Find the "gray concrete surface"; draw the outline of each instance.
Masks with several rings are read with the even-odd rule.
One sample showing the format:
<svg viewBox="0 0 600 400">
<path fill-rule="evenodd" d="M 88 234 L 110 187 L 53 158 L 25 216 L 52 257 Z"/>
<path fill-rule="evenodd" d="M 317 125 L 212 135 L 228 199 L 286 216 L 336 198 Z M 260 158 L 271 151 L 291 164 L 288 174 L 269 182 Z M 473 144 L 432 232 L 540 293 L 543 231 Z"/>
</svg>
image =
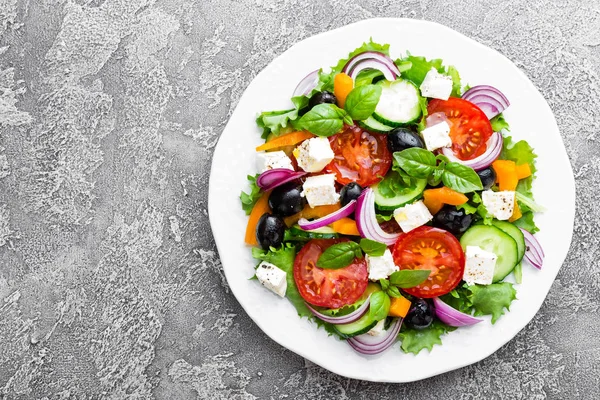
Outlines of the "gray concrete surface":
<svg viewBox="0 0 600 400">
<path fill-rule="evenodd" d="M 598 200 L 600 87 L 600 2 L 581 0 L 450 0 L 0 0 L 0 397 L 8 399 L 257 399 L 495 399 L 600 399 L 600 328 L 599 205 Z M 245 87 L 260 70 L 292 44 L 314 34 L 373 16 L 402 16 L 437 21 L 493 47 L 514 61 L 545 95 L 555 113 L 576 175 L 578 196 L 574 239 L 569 256 L 539 314 L 516 338 L 492 356 L 476 365 L 413 384 L 401 385 L 372 384 L 337 377 L 271 342 L 246 316 L 224 282 L 207 218 L 207 188 L 212 150 Z"/>
</svg>

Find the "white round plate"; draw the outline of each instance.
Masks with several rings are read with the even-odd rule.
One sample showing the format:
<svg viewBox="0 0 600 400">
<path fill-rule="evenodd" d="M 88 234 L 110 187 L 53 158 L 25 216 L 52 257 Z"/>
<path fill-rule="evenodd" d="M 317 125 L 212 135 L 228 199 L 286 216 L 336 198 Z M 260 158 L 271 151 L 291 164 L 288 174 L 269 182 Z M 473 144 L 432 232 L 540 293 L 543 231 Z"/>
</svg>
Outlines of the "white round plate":
<svg viewBox="0 0 600 400">
<path fill-rule="evenodd" d="M 220 139 L 214 153 L 209 189 L 209 213 L 211 225 L 226 277 L 232 291 L 246 312 L 265 333 L 281 345 L 336 374 L 361 380 L 388 382 L 410 382 L 453 370 L 479 361 L 489 356 L 514 337 L 534 316 L 541 306 L 567 254 L 572 236 L 575 205 L 575 189 L 572 171 L 555 119 L 547 103 L 529 79 L 509 60 L 499 53 L 447 27 L 431 22 L 406 19 L 371 19 L 311 37 L 293 46 L 264 69 L 247 88 Z M 262 143 L 255 119 L 259 112 L 289 108 L 291 95 L 297 84 L 307 73 L 321 67 L 332 66 L 372 36 L 374 42 L 391 44 L 391 54 L 394 59 L 407 52 L 429 58 L 443 58 L 445 65 L 453 65 L 459 70 L 464 84 L 489 84 L 500 89 L 512 103 L 505 113 L 513 138 L 527 140 L 539 155 L 537 162 L 538 172 L 534 187 L 536 200 L 548 210 L 535 218 L 541 230 L 537 235 L 546 252 L 544 268 L 541 272 L 526 264 L 523 269 L 523 283 L 517 286 L 518 300 L 513 302 L 511 309 L 494 326 L 487 320 L 470 328 L 461 328 L 443 337 L 443 345 L 434 347 L 431 352 L 423 351 L 417 356 L 402 353 L 398 343 L 378 356 L 363 356 L 353 351 L 346 343 L 331 336 L 308 320 L 299 318 L 293 306 L 285 299 L 281 299 L 250 278 L 256 263 L 244 241 L 247 218 L 240 206 L 239 192 L 247 187 L 246 175 L 255 173 L 255 147 Z"/>
</svg>

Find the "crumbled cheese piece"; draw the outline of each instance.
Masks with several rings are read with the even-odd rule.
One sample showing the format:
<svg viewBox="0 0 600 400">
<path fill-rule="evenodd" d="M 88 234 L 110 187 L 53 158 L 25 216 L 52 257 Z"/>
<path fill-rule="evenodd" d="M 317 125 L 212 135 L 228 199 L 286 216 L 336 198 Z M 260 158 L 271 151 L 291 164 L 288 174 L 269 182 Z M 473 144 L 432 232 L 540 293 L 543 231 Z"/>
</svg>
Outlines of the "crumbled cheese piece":
<svg viewBox="0 0 600 400">
<path fill-rule="evenodd" d="M 452 91 L 453 83 L 452 78 L 449 76 L 441 74 L 433 67 L 427 74 L 420 87 L 421 94 L 425 97 L 446 100 L 450 97 Z"/>
<path fill-rule="evenodd" d="M 399 269 L 395 264 L 391 253 L 389 249 L 386 249 L 383 255 L 379 257 L 371 256 L 367 254 L 365 258 L 366 258 L 368 270 L 369 273 L 368 278 L 373 281 L 378 281 L 381 279 L 386 279 L 393 273 L 399 270 Z"/>
<path fill-rule="evenodd" d="M 324 205 L 330 205 L 338 203 L 340 196 L 335 189 L 335 174 L 326 174 L 322 175 L 308 177 L 303 185 L 303 191 L 301 195 L 306 197 L 310 207 L 314 207 Z"/>
<path fill-rule="evenodd" d="M 385 322 L 385 318 L 381 320 L 371 329 L 366 333 L 372 336 L 379 336 L 384 332 Z"/>
<path fill-rule="evenodd" d="M 452 146 L 452 141 L 449 134 L 450 132 L 450 127 L 447 121 L 442 121 L 436 124 L 421 131 L 427 150 L 432 151 L 439 149 L 439 148 L 450 147 Z"/>
<path fill-rule="evenodd" d="M 514 209 L 515 195 L 515 191 L 505 191 L 495 192 L 491 190 L 482 192 L 482 198 L 483 204 L 489 213 L 499 220 L 508 220 L 512 216 Z"/>
<path fill-rule="evenodd" d="M 257 154 L 257 169 L 259 174 L 272 169 L 282 168 L 292 170 L 294 170 L 291 159 L 288 157 L 284 151 L 275 151 L 271 152 L 263 152 Z"/>
<path fill-rule="evenodd" d="M 259 264 L 256 270 L 256 276 L 260 283 L 268 289 L 275 293 L 281 297 L 284 297 L 286 292 L 287 287 L 286 272 L 282 270 L 273 264 L 264 261 Z"/>
<path fill-rule="evenodd" d="M 323 137 L 316 137 L 303 141 L 300 145 L 294 149 L 293 153 L 297 161 L 299 167 L 303 169 L 304 171 L 313 173 L 322 171 L 326 165 L 330 163 L 334 158 L 334 153 L 327 138 Z"/>
<path fill-rule="evenodd" d="M 463 280 L 469 284 L 475 284 L 488 285 L 492 283 L 497 259 L 497 255 L 491 252 L 486 251 L 477 246 L 467 246 L 465 254 L 466 256 L 465 268 L 463 276 Z"/>
<path fill-rule="evenodd" d="M 433 217 L 423 202 L 420 200 L 412 204 L 396 209 L 393 214 L 394 217 L 403 231 L 404 232 L 408 232 L 427 223 L 433 219 Z"/>
</svg>

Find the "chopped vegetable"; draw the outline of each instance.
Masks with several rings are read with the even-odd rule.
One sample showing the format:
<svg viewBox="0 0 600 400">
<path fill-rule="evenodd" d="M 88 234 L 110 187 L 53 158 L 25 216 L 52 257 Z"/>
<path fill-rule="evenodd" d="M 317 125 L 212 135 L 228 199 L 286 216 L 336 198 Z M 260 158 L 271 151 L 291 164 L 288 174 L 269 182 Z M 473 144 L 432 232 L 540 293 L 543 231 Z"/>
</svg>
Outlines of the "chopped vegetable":
<svg viewBox="0 0 600 400">
<path fill-rule="evenodd" d="M 516 166 L 516 170 L 517 176 L 519 180 L 524 179 L 531 176 L 532 172 L 529 164 L 525 162 L 525 164 L 518 165 Z"/>
<path fill-rule="evenodd" d="M 289 227 L 293 226 L 295 224 L 302 218 L 308 219 L 321 218 L 330 214 L 340 209 L 341 208 L 340 204 L 335 204 L 333 205 L 327 205 L 321 206 L 311 207 L 307 205 L 301 212 L 293 215 L 284 219 L 285 224 Z"/>
<path fill-rule="evenodd" d="M 349 218 L 342 218 L 332 223 L 331 226 L 334 230 L 337 233 L 352 236 L 360 236 L 356 223 L 353 219 Z"/>
<path fill-rule="evenodd" d="M 250 214 L 246 230 L 245 237 L 245 242 L 250 245 L 254 246 L 258 245 L 256 234 L 256 228 L 259 221 L 263 214 L 268 213 L 271 211 L 268 200 L 269 198 L 270 192 L 265 192 L 259 199 L 254 206 Z"/>
<path fill-rule="evenodd" d="M 340 73 L 335 76 L 334 81 L 334 95 L 336 96 L 339 108 L 344 108 L 345 102 L 348 95 L 352 90 L 354 86 L 354 82 L 352 78 L 348 75 L 344 73 Z"/>
<path fill-rule="evenodd" d="M 281 136 L 275 137 L 269 141 L 262 145 L 257 147 L 255 151 L 265 151 L 279 149 L 283 147 L 288 146 L 294 145 L 303 141 L 311 138 L 315 136 L 309 132 L 303 131 L 296 131 Z"/>
<path fill-rule="evenodd" d="M 432 189 L 428 189 L 423 192 L 424 202 L 432 215 L 433 215 L 440 211 L 444 204 L 457 206 L 466 203 L 468 200 L 467 196 L 444 186 L 443 187 Z"/>
<path fill-rule="evenodd" d="M 497 179 L 498 184 L 501 191 L 515 191 L 517 187 L 519 181 L 516 169 L 516 165 L 514 161 L 508 160 L 497 160 L 492 163 L 492 167 L 496 173 Z"/>
<path fill-rule="evenodd" d="M 404 318 L 407 314 L 411 306 L 411 301 L 402 296 L 398 297 L 392 297 L 389 311 L 387 315 L 394 317 L 399 317 Z"/>
</svg>

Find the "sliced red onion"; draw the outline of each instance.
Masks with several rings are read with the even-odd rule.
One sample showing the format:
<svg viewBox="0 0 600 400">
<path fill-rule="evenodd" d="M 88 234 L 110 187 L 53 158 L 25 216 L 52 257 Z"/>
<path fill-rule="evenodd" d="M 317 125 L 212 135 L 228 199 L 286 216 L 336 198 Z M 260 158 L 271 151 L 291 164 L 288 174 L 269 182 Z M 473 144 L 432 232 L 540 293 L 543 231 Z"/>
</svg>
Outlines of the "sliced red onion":
<svg viewBox="0 0 600 400">
<path fill-rule="evenodd" d="M 403 319 L 399 318 L 393 321 L 388 330 L 384 332 L 381 336 L 373 336 L 368 334 L 368 333 L 356 336 L 347 340 L 348 344 L 356 351 L 362 354 L 369 355 L 376 355 L 388 349 L 395 341 L 400 331 Z"/>
<path fill-rule="evenodd" d="M 520 228 L 523 233 L 525 239 L 526 249 L 524 257 L 531 265 L 538 269 L 542 268 L 545 256 L 545 254 L 541 245 L 537 239 L 531 233 L 524 229 Z"/>
<path fill-rule="evenodd" d="M 494 87 L 487 85 L 478 85 L 468 90 L 462 97 L 464 99 L 478 106 L 486 115 L 490 119 L 491 119 L 501 113 L 507 108 L 509 107 L 510 103 L 504 94 Z"/>
<path fill-rule="evenodd" d="M 366 300 L 361 306 L 351 313 L 343 316 L 335 317 L 329 316 L 322 313 L 318 311 L 309 304 L 307 302 L 306 304 L 310 311 L 318 318 L 326 322 L 336 324 L 346 324 L 354 322 L 364 315 L 369 308 L 370 302 L 370 295 Z"/>
<path fill-rule="evenodd" d="M 315 70 L 302 79 L 294 91 L 292 97 L 301 96 L 308 96 L 311 92 L 317 85 L 319 81 L 319 70 Z"/>
<path fill-rule="evenodd" d="M 305 218 L 301 218 L 298 222 L 299 226 L 304 230 L 311 230 L 318 229 L 322 227 L 326 226 L 342 218 L 348 217 L 350 215 L 355 211 L 356 207 L 356 200 L 351 200 L 347 205 L 332 213 L 313 221 L 309 221 Z"/>
<path fill-rule="evenodd" d="M 349 60 L 341 71 L 350 75 L 350 71 L 359 63 L 365 60 L 377 60 L 381 64 L 387 66 L 387 69 L 397 76 L 399 76 L 400 72 L 392 59 L 388 56 L 383 53 L 379 52 L 371 51 L 366 51 L 355 56 Z"/>
<path fill-rule="evenodd" d="M 383 73 L 384 76 L 387 80 L 392 81 L 396 80 L 398 75 L 386 64 L 376 59 L 366 59 L 356 63 L 348 73 L 349 76 L 355 81 L 360 72 L 367 70 L 378 70 Z"/>
<path fill-rule="evenodd" d="M 304 172 L 298 172 L 291 170 L 283 168 L 277 168 L 263 172 L 257 179 L 257 184 L 262 190 L 267 191 L 279 186 L 285 183 L 295 180 L 307 174 Z"/>
<path fill-rule="evenodd" d="M 395 243 L 402 233 L 397 233 L 391 234 L 386 232 L 382 229 L 377 221 L 375 210 L 374 193 L 371 188 L 366 188 L 361 194 L 358 200 L 355 213 L 355 217 L 360 235 L 365 238 L 384 243 L 389 246 Z"/>
<path fill-rule="evenodd" d="M 431 114 L 426 117 L 426 128 L 429 128 L 445 121 L 446 122 L 448 123 L 449 121 L 445 113 L 443 112 L 437 112 L 432 114 Z"/>
<path fill-rule="evenodd" d="M 471 160 L 459 160 L 454 154 L 451 148 L 443 148 L 442 152 L 450 161 L 457 162 L 472 168 L 477 171 L 487 168 L 490 165 L 498 158 L 501 153 L 503 146 L 503 135 L 499 132 L 494 132 L 486 144 L 487 148 L 483 154 Z"/>
<path fill-rule="evenodd" d="M 468 326 L 476 324 L 482 321 L 482 320 L 461 312 L 455 309 L 447 304 L 437 297 L 436 296 L 433 300 L 435 312 L 438 318 L 444 323 L 450 326 L 459 327 L 464 326 Z"/>
</svg>

